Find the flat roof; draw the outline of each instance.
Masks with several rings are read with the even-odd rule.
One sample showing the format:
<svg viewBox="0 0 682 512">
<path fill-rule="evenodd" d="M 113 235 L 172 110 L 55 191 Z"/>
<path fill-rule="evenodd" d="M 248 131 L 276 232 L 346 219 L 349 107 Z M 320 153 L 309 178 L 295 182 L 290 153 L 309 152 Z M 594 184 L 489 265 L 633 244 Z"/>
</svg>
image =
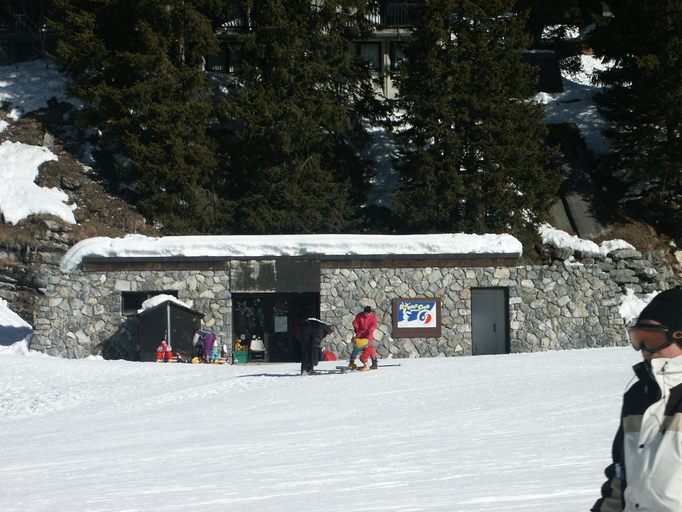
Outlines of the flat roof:
<svg viewBox="0 0 682 512">
<path fill-rule="evenodd" d="M 236 235 L 148 237 L 140 235 L 131 235 L 121 238 L 98 237 L 84 240 L 73 246 L 62 259 L 60 267 L 65 273 L 80 268 L 83 261 L 112 262 L 169 261 L 216 261 L 289 258 L 294 259 L 336 260 L 366 259 L 487 258 L 519 258 L 522 254 L 522 243 L 509 234 L 486 234 L 442 233 L 419 235 L 381 235 L 327 234 L 287 235 Z"/>
</svg>

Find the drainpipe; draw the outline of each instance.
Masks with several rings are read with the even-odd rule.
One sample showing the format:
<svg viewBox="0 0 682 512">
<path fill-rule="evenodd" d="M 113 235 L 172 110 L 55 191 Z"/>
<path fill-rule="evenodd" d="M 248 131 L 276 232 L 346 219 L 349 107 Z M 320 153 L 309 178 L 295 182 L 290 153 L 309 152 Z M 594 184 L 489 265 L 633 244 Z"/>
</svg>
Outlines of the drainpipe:
<svg viewBox="0 0 682 512">
<path fill-rule="evenodd" d="M 170 309 L 170 303 L 168 302 L 166 306 L 167 312 L 167 333 L 166 340 L 169 346 L 173 347 L 173 345 L 170 338 L 171 338 L 171 330 Z"/>
</svg>

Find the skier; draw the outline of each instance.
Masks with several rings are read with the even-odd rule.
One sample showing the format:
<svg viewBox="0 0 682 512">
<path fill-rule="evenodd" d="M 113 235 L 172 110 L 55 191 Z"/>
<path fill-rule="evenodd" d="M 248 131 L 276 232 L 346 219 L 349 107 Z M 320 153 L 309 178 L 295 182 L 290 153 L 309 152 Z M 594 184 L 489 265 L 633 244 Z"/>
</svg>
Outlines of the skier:
<svg viewBox="0 0 682 512">
<path fill-rule="evenodd" d="M 351 369 L 356 369 L 355 359 L 360 352 L 360 360 L 363 365 L 361 371 L 367 371 L 371 369 L 377 369 L 377 357 L 373 342 L 374 340 L 374 332 L 376 328 L 376 315 L 372 310 L 371 306 L 365 306 L 362 312 L 358 313 L 353 321 L 354 337 L 354 347 L 351 353 L 348 367 Z M 371 359 L 371 366 L 367 360 Z"/>
<path fill-rule="evenodd" d="M 628 329 L 628 336 L 633 347 L 642 353 L 643 361 L 633 367 L 638 380 L 624 393 L 622 406 L 620 425 L 612 446 L 613 463 L 604 471 L 608 479 L 601 488 L 602 496 L 592 508 L 592 512 L 647 512 L 680 512 L 682 508 L 682 440 L 680 432 L 682 424 L 682 288 L 678 287 L 657 294 L 640 314 L 636 324 Z"/>
<path fill-rule="evenodd" d="M 319 363 L 320 348 L 322 340 L 328 335 L 332 333 L 334 329 L 333 325 L 316 318 L 308 318 L 302 324 L 300 330 L 297 335 L 298 340 L 301 345 L 302 358 L 301 363 L 301 374 L 314 374 L 314 367 Z"/>
</svg>

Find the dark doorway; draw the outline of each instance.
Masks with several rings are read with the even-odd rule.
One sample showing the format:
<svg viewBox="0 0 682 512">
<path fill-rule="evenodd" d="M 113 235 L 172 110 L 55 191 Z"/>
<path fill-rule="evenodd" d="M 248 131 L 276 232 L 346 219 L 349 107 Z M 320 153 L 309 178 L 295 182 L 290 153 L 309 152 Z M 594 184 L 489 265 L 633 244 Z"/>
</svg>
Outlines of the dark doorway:
<svg viewBox="0 0 682 512">
<path fill-rule="evenodd" d="M 472 355 L 504 354 L 509 353 L 508 324 L 508 290 L 504 288 L 473 288 L 471 292 L 472 338 Z"/>
<path fill-rule="evenodd" d="M 274 362 L 301 362 L 301 352 L 300 347 L 295 337 L 301 324 L 306 318 L 319 317 L 319 293 L 250 293 L 232 295 L 233 309 L 233 339 L 251 340 L 254 336 L 259 337 L 263 340 L 266 352 L 266 360 Z"/>
</svg>

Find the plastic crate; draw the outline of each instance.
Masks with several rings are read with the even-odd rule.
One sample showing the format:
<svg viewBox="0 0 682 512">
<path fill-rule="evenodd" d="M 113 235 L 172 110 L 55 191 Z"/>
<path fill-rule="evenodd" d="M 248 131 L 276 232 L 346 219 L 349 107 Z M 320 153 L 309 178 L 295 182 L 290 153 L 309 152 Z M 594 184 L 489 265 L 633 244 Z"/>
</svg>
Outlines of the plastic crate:
<svg viewBox="0 0 682 512">
<path fill-rule="evenodd" d="M 243 351 L 234 351 L 234 362 L 239 363 L 245 363 L 249 362 L 249 352 L 250 351 L 247 350 Z"/>
</svg>

